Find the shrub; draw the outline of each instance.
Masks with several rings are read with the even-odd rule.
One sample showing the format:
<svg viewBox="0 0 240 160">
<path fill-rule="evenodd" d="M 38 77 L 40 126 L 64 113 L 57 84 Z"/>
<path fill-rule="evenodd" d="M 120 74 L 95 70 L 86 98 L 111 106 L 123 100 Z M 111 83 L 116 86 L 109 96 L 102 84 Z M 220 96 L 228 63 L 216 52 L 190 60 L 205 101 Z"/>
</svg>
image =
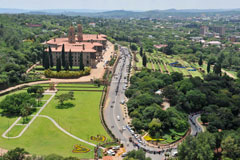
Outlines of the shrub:
<svg viewBox="0 0 240 160">
<path fill-rule="evenodd" d="M 91 68 L 89 67 L 85 67 L 85 70 L 83 71 L 66 71 L 54 72 L 50 70 L 45 70 L 45 72 L 44 73 L 47 78 L 54 78 L 65 79 L 78 78 L 84 76 L 89 75 L 91 71 Z"/>
</svg>

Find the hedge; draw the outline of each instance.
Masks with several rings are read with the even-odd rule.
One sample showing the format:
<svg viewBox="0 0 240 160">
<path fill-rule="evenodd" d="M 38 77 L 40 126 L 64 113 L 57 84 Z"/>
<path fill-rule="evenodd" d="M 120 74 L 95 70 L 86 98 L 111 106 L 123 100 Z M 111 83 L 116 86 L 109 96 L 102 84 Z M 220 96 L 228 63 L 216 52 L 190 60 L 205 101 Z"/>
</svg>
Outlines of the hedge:
<svg viewBox="0 0 240 160">
<path fill-rule="evenodd" d="M 85 67 L 84 71 L 66 71 L 54 72 L 50 70 L 45 70 L 44 73 L 47 78 L 56 78 L 63 79 L 78 78 L 84 76 L 89 75 L 91 71 L 91 68 L 89 67 Z"/>
</svg>

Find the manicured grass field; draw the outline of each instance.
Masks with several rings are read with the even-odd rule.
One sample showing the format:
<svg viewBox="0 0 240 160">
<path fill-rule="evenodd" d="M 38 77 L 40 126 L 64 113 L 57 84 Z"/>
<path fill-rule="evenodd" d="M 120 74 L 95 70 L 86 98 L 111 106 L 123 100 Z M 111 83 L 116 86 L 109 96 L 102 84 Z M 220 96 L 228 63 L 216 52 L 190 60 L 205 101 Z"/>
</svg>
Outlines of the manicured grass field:
<svg viewBox="0 0 240 160">
<path fill-rule="evenodd" d="M 91 141 L 90 138 L 92 136 L 103 135 L 107 137 L 108 140 L 110 138 L 104 129 L 102 125 L 100 120 L 99 109 L 99 105 L 102 92 L 75 91 L 74 93 L 75 99 L 74 101 L 69 101 L 65 103 L 71 103 L 75 105 L 74 107 L 66 109 L 59 109 L 57 108 L 58 102 L 55 98 L 49 104 L 43 111 L 43 112 L 40 114 L 49 116 L 55 120 L 62 127 L 76 136 L 85 140 L 90 141 L 93 143 L 97 144 L 99 142 Z M 63 93 L 67 93 L 64 91 L 60 91 L 56 94 L 58 95 Z"/>
<path fill-rule="evenodd" d="M 44 95 L 42 99 L 40 100 L 44 101 L 48 100 L 51 96 L 52 95 Z"/>
<path fill-rule="evenodd" d="M 138 62 L 136 62 L 136 67 L 141 68 L 142 68 L 142 56 L 141 58 L 140 54 L 137 54 L 136 56 L 138 60 Z"/>
<path fill-rule="evenodd" d="M 0 138 L 0 147 L 7 149 L 13 149 L 17 147 L 21 147 L 26 149 L 26 150 L 32 154 L 42 155 L 46 155 L 54 153 L 57 154 L 64 156 L 73 156 L 81 158 L 93 158 L 93 147 L 82 143 L 66 135 L 56 128 L 53 123 L 49 120 L 41 117 L 38 117 L 23 135 L 23 136 L 17 139 L 5 139 L 1 137 Z M 72 153 L 72 149 L 75 144 L 80 144 L 91 149 L 91 152 L 87 153 L 77 154 Z M 0 117 L 1 124 L 0 127 L 0 134 L 2 134 L 8 127 L 8 120 L 10 121 L 9 123 L 11 124 L 13 123 L 15 119 L 10 119 L 2 117 Z"/>
<path fill-rule="evenodd" d="M 8 132 L 7 136 L 12 137 L 18 136 L 22 130 L 23 130 L 25 126 L 23 125 L 16 125 L 9 131 L 11 132 Z"/>
<path fill-rule="evenodd" d="M 56 88 L 60 91 L 65 90 L 63 91 L 70 90 L 97 90 L 102 91 L 104 87 L 104 86 L 97 87 L 99 86 L 92 84 L 58 84 Z"/>
<path fill-rule="evenodd" d="M 58 102 L 54 97 L 51 101 L 41 113 L 41 115 L 46 115 L 52 118 L 63 128 L 67 131 L 76 136 L 80 138 L 95 144 L 100 143 L 95 141 L 90 140 L 90 136 L 104 135 L 107 139 L 107 141 L 111 141 L 111 139 L 103 127 L 100 120 L 99 107 L 100 99 L 102 95 L 102 92 L 98 92 L 103 89 L 103 86 L 97 87 L 95 85 L 87 84 L 59 84 L 59 88 L 64 87 L 68 91 L 58 91 L 57 95 L 64 93 L 66 93 L 71 90 L 79 89 L 100 90 L 98 91 L 74 91 L 75 100 L 64 102 L 74 104 L 74 107 L 66 109 L 60 109 L 56 108 Z M 60 130 L 48 119 L 41 117 L 37 117 L 27 130 L 20 138 L 14 139 L 6 139 L 0 136 L 0 147 L 7 149 L 12 149 L 16 147 L 21 147 L 26 149 L 30 154 L 45 155 L 55 153 L 64 156 L 72 156 L 80 158 L 93 158 L 94 154 L 94 147 L 78 141 L 71 137 L 67 135 Z M 1 136 L 18 117 L 8 118 L 0 116 L 0 134 Z M 73 145 L 80 144 L 92 150 L 88 153 L 72 153 Z M 9 136 L 17 136 L 22 130 L 25 126 L 16 126 L 9 132 Z M 23 89 L 10 94 L 26 92 L 26 89 Z M 50 95 L 45 95 L 42 100 L 46 100 L 50 98 Z M 0 97 L 0 101 L 1 100 L 7 95 Z M 48 83 L 44 85 L 49 86 Z M 21 121 L 17 124 L 21 124 Z"/>
<path fill-rule="evenodd" d="M 37 71 L 43 70 L 44 71 L 45 70 L 42 65 L 36 65 L 38 66 L 34 67 L 36 70 Z M 73 66 L 73 69 L 79 69 L 79 66 Z M 56 69 L 56 65 L 55 67 L 54 65 L 52 69 Z M 62 67 L 62 69 L 63 69 L 63 68 Z"/>
</svg>

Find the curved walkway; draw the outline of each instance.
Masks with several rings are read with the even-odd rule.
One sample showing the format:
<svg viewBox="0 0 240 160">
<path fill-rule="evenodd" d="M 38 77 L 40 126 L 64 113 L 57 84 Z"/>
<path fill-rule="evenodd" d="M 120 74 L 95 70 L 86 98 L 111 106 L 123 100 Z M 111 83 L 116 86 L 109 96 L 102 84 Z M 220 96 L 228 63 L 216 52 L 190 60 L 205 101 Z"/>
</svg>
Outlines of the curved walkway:
<svg viewBox="0 0 240 160">
<path fill-rule="evenodd" d="M 21 137 L 23 134 L 29 127 L 37 117 L 47 105 L 53 98 L 55 95 L 55 93 L 50 94 L 52 95 L 47 101 L 41 108 L 37 113 L 38 114 L 34 115 L 30 122 L 27 124 L 26 125 L 23 130 L 22 130 L 18 136 L 12 137 L 8 137 L 7 135 L 10 130 L 20 121 L 21 117 L 20 117 L 6 130 L 2 135 L 3 138 L 10 139 L 15 139 Z"/>
<path fill-rule="evenodd" d="M 18 136 L 12 137 L 8 137 L 7 135 L 9 131 L 10 133 L 10 131 L 15 125 L 19 125 L 17 123 L 20 121 L 21 117 L 20 117 L 5 131 L 2 135 L 3 138 L 10 139 L 15 139 L 21 137 L 23 134 L 29 127 L 37 117 L 41 117 L 46 118 L 53 122 L 54 125 L 60 130 L 67 135 L 79 141 L 95 147 L 97 146 L 94 144 L 79 138 L 68 132 L 64 129 L 57 123 L 56 122 L 54 119 L 48 116 L 44 115 L 40 115 L 41 112 L 48 104 L 53 98 L 55 95 L 55 93 L 51 93 L 52 96 L 50 97 L 44 105 L 37 113 L 36 115 L 31 115 L 34 117 L 31 120 L 21 132 Z M 105 149 L 106 148 L 100 147 L 101 149 Z"/>
<path fill-rule="evenodd" d="M 48 116 L 44 115 L 40 115 L 37 117 L 41 117 L 49 119 L 51 121 L 52 121 L 53 124 L 60 130 L 67 135 L 77 140 L 92 146 L 96 147 L 96 145 L 94 144 L 79 138 L 68 132 L 64 129 L 52 118 Z M 104 149 L 103 147 L 102 149 Z"/>
</svg>

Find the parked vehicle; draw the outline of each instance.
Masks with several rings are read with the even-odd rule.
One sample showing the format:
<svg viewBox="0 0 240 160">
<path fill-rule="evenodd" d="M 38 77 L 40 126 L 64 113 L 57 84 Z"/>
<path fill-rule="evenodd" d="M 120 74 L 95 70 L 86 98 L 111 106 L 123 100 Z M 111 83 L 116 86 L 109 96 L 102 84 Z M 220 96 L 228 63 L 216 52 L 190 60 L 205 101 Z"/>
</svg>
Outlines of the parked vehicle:
<svg viewBox="0 0 240 160">
<path fill-rule="evenodd" d="M 120 120 L 120 116 L 118 114 L 117 119 L 119 122 Z"/>
</svg>

